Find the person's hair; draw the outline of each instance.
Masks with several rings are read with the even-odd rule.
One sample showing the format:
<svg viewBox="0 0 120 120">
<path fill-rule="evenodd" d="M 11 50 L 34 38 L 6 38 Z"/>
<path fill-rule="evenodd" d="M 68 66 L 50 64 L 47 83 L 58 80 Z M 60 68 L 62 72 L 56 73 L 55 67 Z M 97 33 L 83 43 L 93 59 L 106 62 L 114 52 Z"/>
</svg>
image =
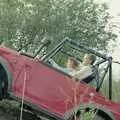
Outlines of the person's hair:
<svg viewBox="0 0 120 120">
<path fill-rule="evenodd" d="M 96 56 L 92 54 L 88 54 L 88 57 L 89 55 L 91 62 L 92 60 L 91 65 L 93 65 L 93 64 L 96 60 Z"/>
<path fill-rule="evenodd" d="M 68 60 L 73 61 L 73 63 L 76 67 L 78 64 L 77 60 L 72 57 L 68 58 Z"/>
</svg>

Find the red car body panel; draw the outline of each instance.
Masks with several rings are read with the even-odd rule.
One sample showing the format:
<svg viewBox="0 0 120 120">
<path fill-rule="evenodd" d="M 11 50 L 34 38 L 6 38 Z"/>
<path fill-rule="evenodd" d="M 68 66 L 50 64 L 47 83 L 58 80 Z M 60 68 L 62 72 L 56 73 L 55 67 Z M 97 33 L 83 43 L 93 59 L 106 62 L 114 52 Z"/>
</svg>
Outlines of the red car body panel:
<svg viewBox="0 0 120 120">
<path fill-rule="evenodd" d="M 67 112 L 78 106 L 82 104 L 92 104 L 98 107 L 98 108 L 102 108 L 112 113 L 116 120 L 120 120 L 120 103 L 115 103 L 109 100 L 99 93 L 96 92 L 94 88 L 89 87 L 89 85 L 85 84 L 76 83 L 69 77 L 45 64 L 41 61 L 37 59 L 34 59 L 21 55 L 17 52 L 5 47 L 0 47 L 0 57 L 8 67 L 9 70 L 12 77 L 12 81 L 10 82 L 9 83 L 9 89 L 13 95 L 22 99 L 23 87 L 25 84 L 25 88 L 24 99 L 34 105 L 38 106 L 38 107 L 46 110 L 49 112 L 54 114 L 58 116 L 63 120 Z"/>
</svg>

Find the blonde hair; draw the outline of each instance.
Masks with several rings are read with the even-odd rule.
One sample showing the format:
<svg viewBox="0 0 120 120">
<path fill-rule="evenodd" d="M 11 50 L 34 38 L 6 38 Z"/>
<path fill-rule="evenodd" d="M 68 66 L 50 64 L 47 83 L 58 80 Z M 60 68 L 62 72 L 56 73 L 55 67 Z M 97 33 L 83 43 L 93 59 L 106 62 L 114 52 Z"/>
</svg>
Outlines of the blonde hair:
<svg viewBox="0 0 120 120">
<path fill-rule="evenodd" d="M 72 57 L 71 57 L 67 59 L 71 61 L 72 61 L 75 66 L 78 66 L 78 64 L 77 60 Z"/>
</svg>

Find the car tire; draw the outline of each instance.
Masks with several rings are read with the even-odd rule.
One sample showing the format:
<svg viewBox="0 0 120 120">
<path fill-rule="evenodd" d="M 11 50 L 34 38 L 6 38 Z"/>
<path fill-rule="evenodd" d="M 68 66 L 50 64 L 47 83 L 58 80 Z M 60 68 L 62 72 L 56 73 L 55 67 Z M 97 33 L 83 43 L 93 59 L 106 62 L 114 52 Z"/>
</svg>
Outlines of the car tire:
<svg viewBox="0 0 120 120">
<path fill-rule="evenodd" d="M 95 120 L 107 120 L 105 118 L 99 115 L 97 115 L 92 119 Z"/>
<path fill-rule="evenodd" d="M 8 81 L 7 80 L 3 80 L 1 81 L 0 82 L 0 100 L 4 99 L 8 97 Z"/>
<path fill-rule="evenodd" d="M 0 84 L 0 100 L 2 100 L 2 88 Z"/>
</svg>

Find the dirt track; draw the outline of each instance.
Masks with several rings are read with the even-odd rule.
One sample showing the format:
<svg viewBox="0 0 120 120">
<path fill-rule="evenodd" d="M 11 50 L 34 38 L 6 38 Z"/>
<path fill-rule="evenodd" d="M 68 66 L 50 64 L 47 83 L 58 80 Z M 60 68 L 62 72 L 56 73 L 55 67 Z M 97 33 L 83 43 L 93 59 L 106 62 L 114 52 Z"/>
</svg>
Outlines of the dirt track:
<svg viewBox="0 0 120 120">
<path fill-rule="evenodd" d="M 18 116 L 20 116 L 19 103 L 18 103 L 14 101 L 10 101 L 6 100 L 4 101 L 0 101 L 0 120 L 19 120 L 20 117 Z M 23 120 L 40 120 L 40 118 L 38 118 L 35 116 L 29 113 L 25 113 L 24 111 L 23 116 Z"/>
<path fill-rule="evenodd" d="M 0 120 L 17 120 L 16 117 L 15 117 L 11 115 L 5 114 L 1 109 L 0 111 Z"/>
</svg>

